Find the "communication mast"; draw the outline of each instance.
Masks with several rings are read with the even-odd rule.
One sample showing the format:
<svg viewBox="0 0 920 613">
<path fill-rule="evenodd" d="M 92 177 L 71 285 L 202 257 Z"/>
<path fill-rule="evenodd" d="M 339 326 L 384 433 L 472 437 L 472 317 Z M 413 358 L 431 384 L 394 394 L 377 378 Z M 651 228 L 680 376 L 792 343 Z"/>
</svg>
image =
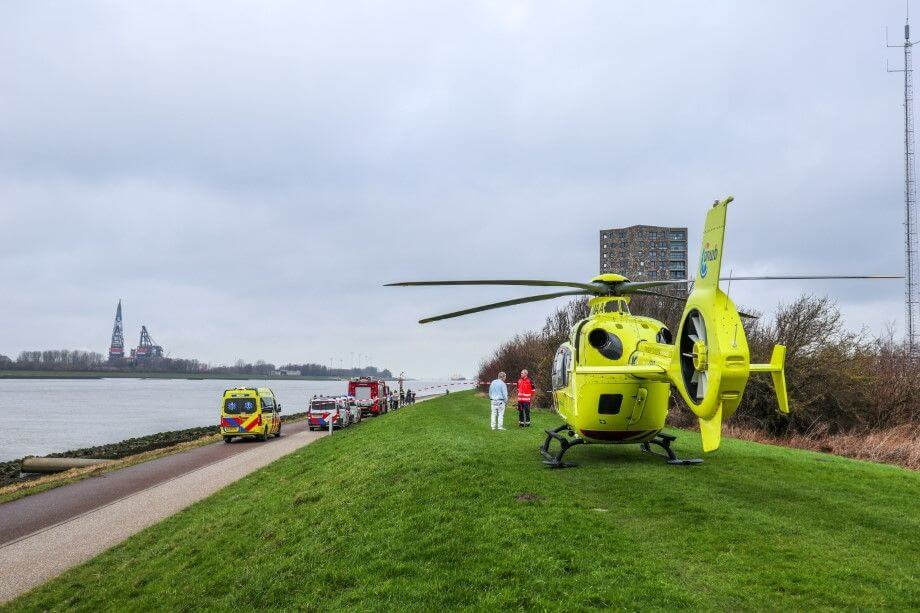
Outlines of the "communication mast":
<svg viewBox="0 0 920 613">
<path fill-rule="evenodd" d="M 124 341 L 123 330 L 122 309 L 121 300 L 119 300 L 117 307 L 109 351 L 109 362 L 118 362 L 124 359 Z"/>
<path fill-rule="evenodd" d="M 893 70 L 888 67 L 888 72 L 902 72 L 904 76 L 904 141 L 905 173 L 905 311 L 906 339 L 910 356 L 916 359 L 920 353 L 920 275 L 920 263 L 918 257 L 917 213 L 916 200 L 912 80 L 912 43 L 910 39 L 909 14 L 904 25 L 904 44 L 892 45 L 886 41 L 887 47 L 904 48 L 904 69 Z"/>
</svg>

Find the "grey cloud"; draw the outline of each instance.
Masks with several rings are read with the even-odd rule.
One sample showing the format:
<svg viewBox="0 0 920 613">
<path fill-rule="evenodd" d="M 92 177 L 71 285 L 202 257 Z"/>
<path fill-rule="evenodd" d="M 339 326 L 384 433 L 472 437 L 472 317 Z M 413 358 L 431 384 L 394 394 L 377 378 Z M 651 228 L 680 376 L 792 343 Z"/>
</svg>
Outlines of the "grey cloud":
<svg viewBox="0 0 920 613">
<path fill-rule="evenodd" d="M 900 3 L 725 3 L 516 2 L 374 3 L 30 3 L 0 7 L 0 190 L 0 218 L 8 237 L 0 258 L 0 272 L 17 290 L 0 304 L 0 317 L 18 323 L 0 334 L 0 353 L 50 345 L 104 349 L 115 299 L 124 297 L 131 337 L 141 322 L 174 354 L 227 363 L 236 359 L 324 360 L 362 350 L 387 367 L 427 375 L 470 370 L 495 342 L 539 323 L 552 306 L 541 304 L 423 327 L 414 323 L 420 316 L 519 294 L 503 290 L 392 290 L 379 285 L 404 278 L 510 275 L 582 279 L 596 274 L 598 228 L 637 223 L 688 225 L 695 250 L 705 209 L 714 198 L 734 193 L 727 257 L 736 273 L 895 272 L 902 270 L 900 93 L 898 80 L 884 72 L 883 26 L 902 22 Z M 739 302 L 767 311 L 806 288 L 835 295 L 852 325 L 876 328 L 901 318 L 901 285 L 736 285 L 731 293 Z"/>
</svg>

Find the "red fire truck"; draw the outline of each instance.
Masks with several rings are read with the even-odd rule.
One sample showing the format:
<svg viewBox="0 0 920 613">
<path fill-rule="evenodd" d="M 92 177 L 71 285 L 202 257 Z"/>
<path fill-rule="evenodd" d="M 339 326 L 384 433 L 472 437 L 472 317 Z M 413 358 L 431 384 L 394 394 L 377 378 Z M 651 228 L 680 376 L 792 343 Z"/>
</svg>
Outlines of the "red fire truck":
<svg viewBox="0 0 920 613">
<path fill-rule="evenodd" d="M 387 408 L 389 391 L 385 381 L 366 377 L 350 378 L 348 385 L 348 395 L 354 399 L 361 410 L 363 416 L 377 416 L 387 412 Z"/>
</svg>

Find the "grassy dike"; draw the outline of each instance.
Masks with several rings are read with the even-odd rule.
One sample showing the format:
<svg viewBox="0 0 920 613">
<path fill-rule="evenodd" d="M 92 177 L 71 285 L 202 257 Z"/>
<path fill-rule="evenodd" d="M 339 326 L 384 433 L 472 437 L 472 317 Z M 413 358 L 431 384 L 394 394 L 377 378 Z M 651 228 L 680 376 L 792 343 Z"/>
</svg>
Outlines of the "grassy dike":
<svg viewBox="0 0 920 613">
<path fill-rule="evenodd" d="M 93 379 L 116 378 L 145 379 L 175 379 L 198 380 L 274 380 L 329 381 L 342 380 L 341 378 L 333 377 L 290 375 L 257 375 L 235 374 L 201 372 L 193 373 L 145 371 L 141 370 L 133 371 L 129 370 L 115 371 L 101 370 L 93 371 L 41 370 L 0 370 L 0 380 L 5 379 Z"/>
<path fill-rule="evenodd" d="M 920 472 L 731 439 L 701 466 L 673 467 L 632 447 L 576 448 L 570 457 L 582 466 L 557 472 L 542 468 L 537 451 L 542 428 L 558 423 L 555 415 L 539 412 L 531 429 L 518 430 L 510 410 L 511 430 L 488 431 L 486 401 L 469 391 L 427 401 L 320 440 L 255 473 L 8 605 L 10 610 L 123 610 L 211 608 L 385 609 L 510 608 L 582 609 L 587 607 L 740 609 L 873 608 L 920 608 L 918 537 L 920 533 Z M 699 454 L 698 435 L 681 432 L 676 449 L 683 455 Z"/>
</svg>

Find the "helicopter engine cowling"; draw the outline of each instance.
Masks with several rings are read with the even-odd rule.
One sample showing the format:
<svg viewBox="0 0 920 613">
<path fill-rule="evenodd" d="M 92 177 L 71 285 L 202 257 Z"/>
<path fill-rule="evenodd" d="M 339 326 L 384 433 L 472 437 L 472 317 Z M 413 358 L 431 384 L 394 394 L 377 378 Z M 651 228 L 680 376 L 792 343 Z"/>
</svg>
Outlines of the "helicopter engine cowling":
<svg viewBox="0 0 920 613">
<path fill-rule="evenodd" d="M 611 360 L 618 360 L 623 356 L 624 348 L 623 343 L 619 336 L 602 328 L 594 328 L 588 335 L 588 343 L 605 357 Z"/>
</svg>

